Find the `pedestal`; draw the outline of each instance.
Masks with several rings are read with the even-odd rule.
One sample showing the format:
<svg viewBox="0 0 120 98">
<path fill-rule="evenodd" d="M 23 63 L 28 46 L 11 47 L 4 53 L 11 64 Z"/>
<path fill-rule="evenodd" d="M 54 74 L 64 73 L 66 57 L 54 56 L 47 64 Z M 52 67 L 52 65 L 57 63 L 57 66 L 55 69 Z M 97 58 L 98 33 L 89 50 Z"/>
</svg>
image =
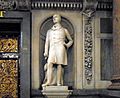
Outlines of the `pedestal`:
<svg viewBox="0 0 120 98">
<path fill-rule="evenodd" d="M 66 98 L 70 95 L 72 94 L 72 90 L 68 90 L 68 86 L 46 86 L 48 87 L 44 87 L 42 91 L 43 95 L 44 95 L 48 98 Z"/>
</svg>

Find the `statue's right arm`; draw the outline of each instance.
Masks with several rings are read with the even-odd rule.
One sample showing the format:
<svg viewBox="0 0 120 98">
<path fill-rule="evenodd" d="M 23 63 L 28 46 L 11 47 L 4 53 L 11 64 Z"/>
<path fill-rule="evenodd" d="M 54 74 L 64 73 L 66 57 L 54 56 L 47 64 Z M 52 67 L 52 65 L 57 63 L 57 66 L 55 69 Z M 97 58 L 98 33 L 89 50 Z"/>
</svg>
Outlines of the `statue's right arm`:
<svg viewBox="0 0 120 98">
<path fill-rule="evenodd" d="M 49 32 L 47 32 L 45 44 L 45 49 L 44 54 L 45 58 L 48 57 L 48 53 L 49 43 Z"/>
</svg>

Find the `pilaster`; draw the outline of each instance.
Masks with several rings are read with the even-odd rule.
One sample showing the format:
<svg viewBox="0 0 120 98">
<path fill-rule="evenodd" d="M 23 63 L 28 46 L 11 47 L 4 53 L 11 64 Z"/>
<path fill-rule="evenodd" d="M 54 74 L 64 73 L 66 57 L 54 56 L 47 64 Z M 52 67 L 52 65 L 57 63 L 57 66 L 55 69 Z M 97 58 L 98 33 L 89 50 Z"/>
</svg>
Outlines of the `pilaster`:
<svg viewBox="0 0 120 98">
<path fill-rule="evenodd" d="M 118 0 L 113 0 L 113 72 L 112 81 L 111 79 L 112 84 L 107 88 L 109 89 L 120 89 L 120 1 Z"/>
</svg>

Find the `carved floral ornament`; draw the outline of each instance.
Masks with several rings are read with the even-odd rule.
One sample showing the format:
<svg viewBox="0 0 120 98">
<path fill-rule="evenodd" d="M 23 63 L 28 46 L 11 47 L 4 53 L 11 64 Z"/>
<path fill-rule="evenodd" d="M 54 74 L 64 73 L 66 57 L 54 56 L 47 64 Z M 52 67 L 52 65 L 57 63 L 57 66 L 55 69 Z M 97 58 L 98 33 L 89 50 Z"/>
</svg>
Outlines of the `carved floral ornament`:
<svg viewBox="0 0 120 98">
<path fill-rule="evenodd" d="M 92 39 L 93 41 L 92 36 L 92 26 L 91 19 L 87 20 L 83 20 L 85 21 L 84 28 L 84 66 L 85 70 L 84 68 L 85 72 L 85 79 L 86 79 L 88 84 L 90 84 L 90 83 L 92 79 L 92 70 L 93 60 L 92 53 L 93 47 L 93 43 Z"/>
<path fill-rule="evenodd" d="M 85 72 L 85 79 L 86 79 L 88 84 L 89 84 L 91 83 L 93 74 L 92 73 L 93 58 L 92 54 L 93 48 L 93 41 L 92 34 L 93 36 L 92 31 L 92 17 L 94 16 L 97 6 L 98 2 L 95 0 L 84 0 L 84 1 L 83 5 L 84 3 L 84 7 L 82 13 L 82 14 L 86 16 L 84 20 L 84 66 L 85 70 L 84 68 Z"/>
</svg>

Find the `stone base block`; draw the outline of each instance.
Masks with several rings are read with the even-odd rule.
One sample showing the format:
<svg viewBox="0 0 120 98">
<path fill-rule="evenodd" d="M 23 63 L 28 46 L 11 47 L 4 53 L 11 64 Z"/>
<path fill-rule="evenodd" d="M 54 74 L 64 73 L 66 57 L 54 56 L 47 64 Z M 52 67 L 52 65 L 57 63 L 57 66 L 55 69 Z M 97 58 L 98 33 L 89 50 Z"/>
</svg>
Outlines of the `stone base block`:
<svg viewBox="0 0 120 98">
<path fill-rule="evenodd" d="M 48 87 L 44 87 L 42 91 L 43 95 L 44 95 L 48 98 L 66 98 L 70 95 L 72 94 L 72 90 L 68 90 L 68 86 L 46 86 Z"/>
<path fill-rule="evenodd" d="M 116 90 L 120 90 L 120 77 L 118 76 L 114 76 L 111 81 L 113 83 L 107 88 L 109 89 Z"/>
</svg>

